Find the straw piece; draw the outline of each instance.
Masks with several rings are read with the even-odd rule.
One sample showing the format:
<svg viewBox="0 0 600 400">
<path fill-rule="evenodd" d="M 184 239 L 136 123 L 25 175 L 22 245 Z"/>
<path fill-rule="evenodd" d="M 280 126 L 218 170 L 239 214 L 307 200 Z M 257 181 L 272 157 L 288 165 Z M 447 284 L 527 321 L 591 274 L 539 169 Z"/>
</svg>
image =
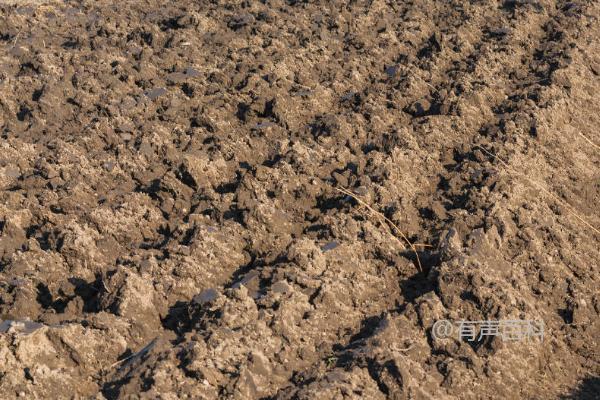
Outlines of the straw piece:
<svg viewBox="0 0 600 400">
<path fill-rule="evenodd" d="M 381 220 L 386 222 L 391 225 L 407 244 L 414 253 L 416 257 L 419 272 L 423 272 L 423 270 L 418 253 L 416 249 L 415 244 L 412 244 L 405 234 L 400 230 L 396 224 L 395 224 L 381 213 L 372 208 L 372 207 L 363 200 L 353 193 L 347 189 L 343 188 L 335 188 L 336 190 L 349 196 L 353 198 L 360 204 L 370 211 L 375 215 Z M 428 246 L 430 245 L 418 244 L 420 246 Z"/>
</svg>

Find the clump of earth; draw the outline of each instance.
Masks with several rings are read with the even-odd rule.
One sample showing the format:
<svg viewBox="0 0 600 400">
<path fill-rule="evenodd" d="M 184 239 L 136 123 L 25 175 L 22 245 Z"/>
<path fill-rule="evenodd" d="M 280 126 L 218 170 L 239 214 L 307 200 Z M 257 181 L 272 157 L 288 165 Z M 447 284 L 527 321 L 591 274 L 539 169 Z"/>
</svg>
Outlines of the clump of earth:
<svg viewBox="0 0 600 400">
<path fill-rule="evenodd" d="M 230 399 L 596 399 L 600 391 L 600 95 L 600 3 L 592 1 L 315 1 L 163 1 L 10 1 L 0 3 L 0 397 L 35 399 Z M 475 341 L 434 335 L 434 324 L 441 321 L 543 321 L 545 336 L 509 341 L 494 335 Z"/>
</svg>

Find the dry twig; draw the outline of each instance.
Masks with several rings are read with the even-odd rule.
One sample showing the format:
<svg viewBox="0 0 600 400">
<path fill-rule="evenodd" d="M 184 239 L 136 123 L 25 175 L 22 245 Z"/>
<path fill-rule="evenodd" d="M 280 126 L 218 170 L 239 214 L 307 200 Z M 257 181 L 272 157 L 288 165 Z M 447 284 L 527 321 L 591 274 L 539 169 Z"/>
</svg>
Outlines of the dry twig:
<svg viewBox="0 0 600 400">
<path fill-rule="evenodd" d="M 600 150 L 600 146 L 595 143 L 590 139 L 583 134 L 581 132 L 577 131 L 578 134 L 589 143 L 593 146 Z"/>
<path fill-rule="evenodd" d="M 410 242 L 410 241 L 406 236 L 398 227 L 395 223 L 386 217 L 381 213 L 372 208 L 369 204 L 347 189 L 343 188 L 336 188 L 336 190 L 355 199 L 357 202 L 368 210 L 373 214 L 379 218 L 381 222 L 386 222 L 391 225 L 407 244 L 414 253 L 416 257 L 417 265 L 419 272 L 423 272 L 422 264 L 421 264 L 419 256 L 415 246 L 430 246 L 423 244 L 418 244 L 416 245 Z"/>
<path fill-rule="evenodd" d="M 524 178 L 532 185 L 555 200 L 566 208 L 581 222 L 596 233 L 600 235 L 600 231 L 592 225 L 579 215 L 575 209 L 559 197 L 546 189 L 543 186 L 529 178 L 525 175 L 517 171 L 501 158 L 488 150 L 478 145 L 474 147 L 476 147 L 480 149 L 490 156 L 497 160 L 509 170 L 515 174 Z"/>
</svg>

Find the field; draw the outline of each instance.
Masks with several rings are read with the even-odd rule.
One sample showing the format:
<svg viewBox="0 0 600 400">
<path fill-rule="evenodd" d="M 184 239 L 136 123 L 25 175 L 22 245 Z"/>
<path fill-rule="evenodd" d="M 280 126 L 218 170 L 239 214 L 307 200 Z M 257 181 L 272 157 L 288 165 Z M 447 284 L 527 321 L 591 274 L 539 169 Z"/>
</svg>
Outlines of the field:
<svg viewBox="0 0 600 400">
<path fill-rule="evenodd" d="M 0 1 L 0 398 L 53 399 L 599 399 L 600 382 L 600 2 L 589 0 L 415 0 L 107 1 Z M 442 321 L 543 321 L 544 336 L 512 340 L 493 334 L 474 341 L 436 335 L 435 322 Z"/>
</svg>

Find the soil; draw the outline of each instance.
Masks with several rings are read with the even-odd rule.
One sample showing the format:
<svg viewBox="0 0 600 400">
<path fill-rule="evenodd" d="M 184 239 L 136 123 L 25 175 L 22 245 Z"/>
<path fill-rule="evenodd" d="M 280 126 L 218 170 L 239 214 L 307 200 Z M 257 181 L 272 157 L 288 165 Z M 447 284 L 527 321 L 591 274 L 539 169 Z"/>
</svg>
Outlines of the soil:
<svg viewBox="0 0 600 400">
<path fill-rule="evenodd" d="M 413 1 L 206 1 L 11 1 L 0 3 L 0 397 L 4 399 L 315 399 L 600 399 L 600 67 L 600 2 L 589 0 Z M 510 342 L 494 338 L 478 342 L 433 337 L 433 323 L 442 320 L 542 320 L 545 326 L 545 338 Z"/>
</svg>

